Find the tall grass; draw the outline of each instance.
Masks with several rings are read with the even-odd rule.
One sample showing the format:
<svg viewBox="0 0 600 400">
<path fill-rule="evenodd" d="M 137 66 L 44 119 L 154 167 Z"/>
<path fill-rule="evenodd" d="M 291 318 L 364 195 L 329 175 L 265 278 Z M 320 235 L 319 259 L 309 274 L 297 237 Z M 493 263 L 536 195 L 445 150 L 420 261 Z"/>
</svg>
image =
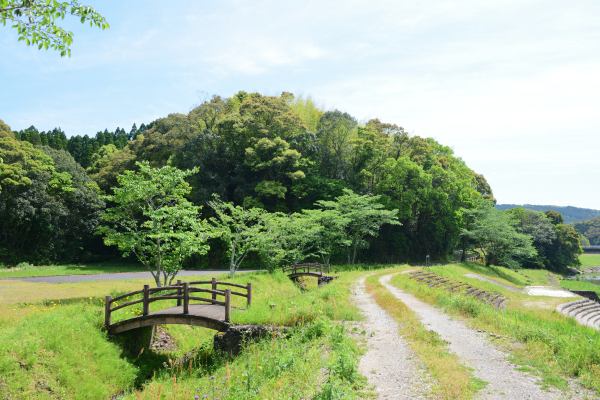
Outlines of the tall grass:
<svg viewBox="0 0 600 400">
<path fill-rule="evenodd" d="M 25 399 L 46 398 L 87 399 L 105 399 L 134 382 L 138 369 L 121 357 L 121 348 L 107 340 L 106 336 L 100 329 L 100 308 L 98 304 L 81 303 L 61 306 L 41 306 L 38 311 L 19 319 L 14 318 L 13 323 L 0 326 L 0 390 L 3 398 Z"/>
<path fill-rule="evenodd" d="M 364 379 L 357 373 L 358 350 L 341 325 L 322 319 L 294 328 L 287 338 L 281 339 L 274 338 L 247 345 L 239 357 L 232 359 L 212 351 L 209 346 L 204 346 L 196 356 L 185 364 L 163 370 L 140 390 L 127 395 L 125 399 L 194 399 L 196 395 L 200 399 L 220 400 L 265 399 L 363 399 L 362 390 Z"/>
<path fill-rule="evenodd" d="M 212 331 L 184 326 L 165 326 L 177 345 L 176 351 L 156 354 L 149 352 L 128 356 L 122 348 L 102 331 L 103 313 L 102 295 L 140 289 L 142 281 L 101 282 L 70 284 L 36 284 L 10 281 L 8 287 L 15 291 L 26 290 L 19 296 L 29 302 L 44 299 L 42 303 L 2 306 L 0 313 L 0 398 L 25 399 L 49 398 L 72 399 L 106 399 L 123 392 L 144 398 L 169 398 L 164 393 L 185 393 L 184 399 L 192 399 L 200 382 L 203 390 L 229 374 L 230 382 L 243 382 L 251 388 L 228 386 L 227 398 L 294 398 L 299 393 L 321 399 L 359 398 L 360 377 L 355 373 L 358 351 L 345 331 L 338 326 L 337 320 L 354 320 L 361 317 L 350 301 L 350 286 L 359 272 L 339 273 L 339 278 L 321 288 L 311 286 L 303 292 L 282 273 L 241 274 L 233 281 L 253 284 L 253 305 L 246 311 L 244 299 L 239 298 L 232 313 L 233 323 L 252 323 L 290 326 L 294 333 L 287 339 L 275 338 L 251 345 L 237 359 L 226 359 L 212 352 Z M 175 367 L 177 359 L 194 357 L 193 371 Z M 50 300 L 52 295 L 68 296 L 73 290 L 80 298 L 67 300 Z M 141 392 L 131 392 L 145 384 Z M 276 394 L 282 390 L 287 394 L 281 397 Z"/>
</svg>

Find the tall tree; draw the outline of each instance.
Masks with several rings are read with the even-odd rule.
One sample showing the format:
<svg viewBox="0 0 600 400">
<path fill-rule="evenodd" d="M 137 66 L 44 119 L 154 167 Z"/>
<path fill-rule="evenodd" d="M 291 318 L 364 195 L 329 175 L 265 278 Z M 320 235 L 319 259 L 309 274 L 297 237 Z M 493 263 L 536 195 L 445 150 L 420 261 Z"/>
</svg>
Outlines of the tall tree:
<svg viewBox="0 0 600 400">
<path fill-rule="evenodd" d="M 520 260 L 536 257 L 537 253 L 532 244 L 532 239 L 529 235 L 518 232 L 515 227 L 515 222 L 508 214 L 494 208 L 492 204 L 488 202 L 484 202 L 478 208 L 468 211 L 472 218 L 473 222 L 462 230 L 461 234 L 472 247 L 480 251 L 485 260 L 487 265 L 500 265 L 512 268 L 520 267 Z"/>
<path fill-rule="evenodd" d="M 40 49 L 52 49 L 58 51 L 61 56 L 70 56 L 73 39 L 73 33 L 60 26 L 56 23 L 69 15 L 76 18 L 82 23 L 89 23 L 90 26 L 106 29 L 110 26 L 105 18 L 92 7 L 81 4 L 76 0 L 61 1 L 57 0 L 0 0 L 0 24 L 4 25 L 9 24 L 18 32 L 18 40 L 32 46 L 36 46 Z"/>
<path fill-rule="evenodd" d="M 351 221 L 347 216 L 343 216 L 337 209 L 311 209 L 302 211 L 302 216 L 306 225 L 313 227 L 311 242 L 315 252 L 321 259 L 324 264 L 330 266 L 331 257 L 340 249 L 348 247 L 352 245 L 351 240 L 346 232 L 346 228 Z"/>
<path fill-rule="evenodd" d="M 117 246 L 124 256 L 132 254 L 151 272 L 158 286 L 169 285 L 180 270 L 185 259 L 195 254 L 203 255 L 210 249 L 207 243 L 210 236 L 210 226 L 199 218 L 200 207 L 194 205 L 186 199 L 192 189 L 185 179 L 196 171 L 184 171 L 168 166 L 154 169 L 146 162 L 137 164 L 138 171 L 127 171 L 117 178 L 119 186 L 114 189 L 114 194 L 107 196 L 107 200 L 111 206 L 102 215 L 103 225 L 99 227 L 98 232 L 103 235 L 105 244 Z"/>
<path fill-rule="evenodd" d="M 235 205 L 229 202 L 223 202 L 216 194 L 212 200 L 208 203 L 215 215 L 209 219 L 210 224 L 214 227 L 214 235 L 219 238 L 227 245 L 229 260 L 229 268 L 230 276 L 234 276 L 249 252 L 256 249 L 256 242 L 258 238 L 264 231 L 263 218 L 265 211 L 258 208 L 247 209 L 243 207 Z"/>
<path fill-rule="evenodd" d="M 378 236 L 381 226 L 386 224 L 395 225 L 399 225 L 397 216 L 398 209 L 388 210 L 384 209 L 384 205 L 379 202 L 381 196 L 363 195 L 357 194 L 346 188 L 343 195 L 339 196 L 333 201 L 318 201 L 317 205 L 326 210 L 334 210 L 338 212 L 341 217 L 348 219 L 348 223 L 346 227 L 346 233 L 349 238 L 348 262 L 354 264 L 357 258 L 358 250 L 366 248 L 370 245 L 367 239 Z"/>
</svg>

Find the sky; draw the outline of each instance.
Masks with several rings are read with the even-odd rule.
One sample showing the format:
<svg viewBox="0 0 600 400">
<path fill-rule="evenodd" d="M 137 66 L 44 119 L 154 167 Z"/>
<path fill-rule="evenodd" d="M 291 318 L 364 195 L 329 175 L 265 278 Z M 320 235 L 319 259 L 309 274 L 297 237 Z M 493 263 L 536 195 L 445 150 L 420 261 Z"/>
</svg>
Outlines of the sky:
<svg viewBox="0 0 600 400">
<path fill-rule="evenodd" d="M 499 203 L 570 205 L 600 209 L 600 2 L 596 0 L 388 1 L 323 0 L 317 1 L 231 1 L 81 0 L 101 12 L 112 26 L 106 32 L 64 20 L 75 37 L 71 58 L 61 58 L 57 53 L 28 47 L 16 40 L 16 33 L 8 27 L 0 27 L 0 117 L 16 131 L 34 124 L 40 131 L 60 127 L 69 135 L 83 134 L 148 122 L 174 112 L 186 112 L 216 94 L 226 97 L 240 90 L 276 95 L 286 90 L 312 99 L 324 109 L 348 111 L 362 122 L 374 117 L 403 126 L 410 134 L 431 137 L 452 148 L 468 165 L 488 179 Z"/>
</svg>

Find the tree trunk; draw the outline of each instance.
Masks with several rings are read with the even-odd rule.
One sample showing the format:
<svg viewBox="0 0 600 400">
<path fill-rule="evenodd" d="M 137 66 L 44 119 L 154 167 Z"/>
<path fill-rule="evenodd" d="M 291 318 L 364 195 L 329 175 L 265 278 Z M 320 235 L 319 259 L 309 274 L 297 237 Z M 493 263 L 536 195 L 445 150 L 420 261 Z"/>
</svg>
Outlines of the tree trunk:
<svg viewBox="0 0 600 400">
<path fill-rule="evenodd" d="M 154 271 L 150 271 L 155 281 L 157 287 L 161 287 L 160 272 L 158 271 L 155 273 Z"/>
<path fill-rule="evenodd" d="M 353 245 L 352 255 L 352 259 L 351 264 L 355 264 L 356 260 L 356 259 L 358 244 L 354 244 L 356 245 Z"/>
<path fill-rule="evenodd" d="M 236 269 L 235 256 L 235 242 L 232 242 L 230 254 L 230 260 L 229 273 L 230 277 L 234 277 Z"/>
</svg>

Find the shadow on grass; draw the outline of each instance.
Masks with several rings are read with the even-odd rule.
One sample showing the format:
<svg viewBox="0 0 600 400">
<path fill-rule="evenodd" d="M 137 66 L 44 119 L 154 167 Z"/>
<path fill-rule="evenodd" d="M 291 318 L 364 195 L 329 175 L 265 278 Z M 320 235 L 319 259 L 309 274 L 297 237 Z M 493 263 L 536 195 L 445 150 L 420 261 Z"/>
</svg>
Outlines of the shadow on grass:
<svg viewBox="0 0 600 400">
<path fill-rule="evenodd" d="M 518 286 L 523 286 L 527 283 L 509 274 L 494 266 L 485 266 L 480 264 L 472 263 L 462 263 L 461 265 L 473 272 L 478 273 L 485 275 L 490 275 L 490 271 L 491 272 L 498 277 L 510 282 Z"/>
<path fill-rule="evenodd" d="M 214 350 L 212 345 L 205 343 L 182 356 L 175 357 L 168 352 L 155 351 L 150 347 L 151 328 L 141 328 L 117 335 L 109 336 L 110 340 L 121 348 L 121 356 L 138 369 L 134 385 L 137 390 L 145 383 L 159 375 L 164 374 L 171 376 L 191 375 L 200 376 L 210 375 L 223 366 L 234 357 Z"/>
</svg>

